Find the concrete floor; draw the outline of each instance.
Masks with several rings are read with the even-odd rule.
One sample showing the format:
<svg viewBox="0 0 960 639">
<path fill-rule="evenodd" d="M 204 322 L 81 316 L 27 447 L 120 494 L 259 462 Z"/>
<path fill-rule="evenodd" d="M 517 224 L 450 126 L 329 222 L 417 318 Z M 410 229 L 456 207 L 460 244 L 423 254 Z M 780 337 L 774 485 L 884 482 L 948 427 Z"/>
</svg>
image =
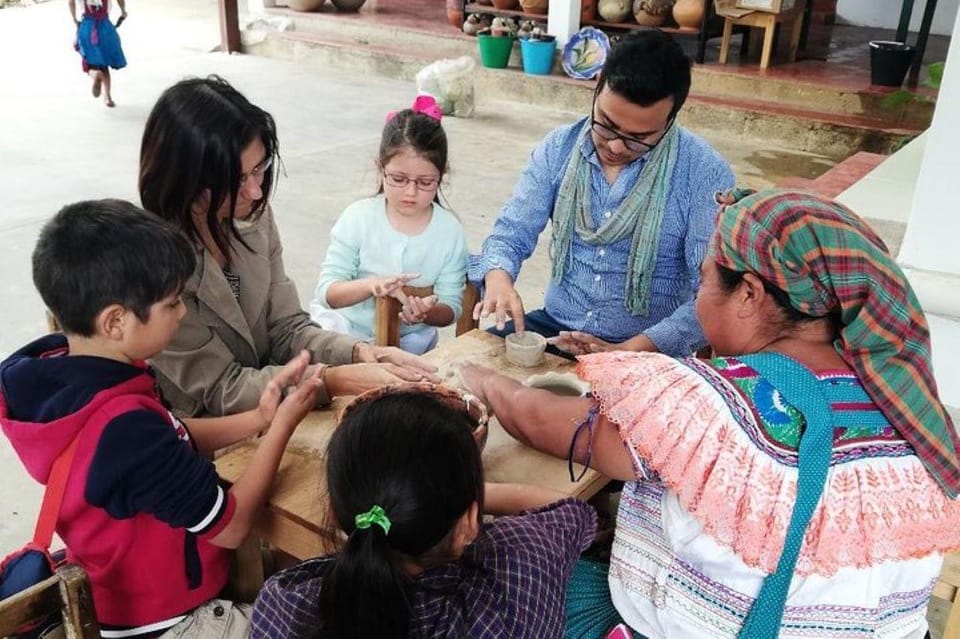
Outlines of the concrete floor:
<svg viewBox="0 0 960 639">
<path fill-rule="evenodd" d="M 0 94 L 0 296 L 4 329 L 0 334 L 0 358 L 44 331 L 44 308 L 32 285 L 29 259 L 40 225 L 63 205 L 80 199 L 119 197 L 137 201 L 136 182 L 140 135 L 146 116 L 162 90 L 185 75 L 221 74 L 277 118 L 285 171 L 273 201 L 285 246 L 285 262 L 305 304 L 309 301 L 327 243 L 327 231 L 346 204 L 375 190 L 374 156 L 385 112 L 410 104 L 416 88 L 406 82 L 301 69 L 290 63 L 258 57 L 210 53 L 219 41 L 215 0 L 144 0 L 129 4 L 129 18 L 120 31 L 130 66 L 114 74 L 116 108 L 108 109 L 90 96 L 90 84 L 72 47 L 73 30 L 64 1 L 14 5 L 0 10 L 0 56 L 4 71 Z M 485 104 L 473 119 L 444 119 L 451 146 L 452 173 L 444 193 L 464 221 L 471 250 L 477 250 L 524 165 L 532 146 L 551 128 L 574 119 L 578 115 L 510 103 Z M 758 187 L 773 184 L 788 176 L 815 177 L 833 165 L 829 159 L 701 131 L 729 159 L 741 181 Z M 30 536 L 39 504 L 41 488 L 25 475 L 4 437 L 0 439 L 0 556 L 21 545 Z M 525 267 L 519 283 L 520 292 L 532 308 L 541 300 L 548 273 L 545 243 Z"/>
</svg>

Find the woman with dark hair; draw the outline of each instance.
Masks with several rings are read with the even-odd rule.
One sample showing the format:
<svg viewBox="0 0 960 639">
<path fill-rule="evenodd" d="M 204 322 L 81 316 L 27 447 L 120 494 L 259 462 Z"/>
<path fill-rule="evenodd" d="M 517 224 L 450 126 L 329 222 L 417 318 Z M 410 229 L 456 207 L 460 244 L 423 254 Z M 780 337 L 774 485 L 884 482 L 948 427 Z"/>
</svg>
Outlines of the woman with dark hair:
<svg viewBox="0 0 960 639">
<path fill-rule="evenodd" d="M 597 517 L 589 505 L 537 487 L 503 484 L 484 484 L 480 453 L 471 433 L 474 424 L 466 416 L 428 394 L 389 389 L 385 395 L 359 400 L 362 404 L 347 413 L 330 440 L 326 455 L 326 482 L 332 514 L 346 539 L 343 549 L 330 557 L 313 559 L 270 577 L 254 605 L 250 639 L 282 637 L 286 639 L 363 639 L 375 637 L 469 637 L 473 639 L 543 639 L 563 636 L 565 587 L 579 553 L 593 541 Z M 482 525 L 482 512 L 508 515 Z"/>
<path fill-rule="evenodd" d="M 634 632 L 646 637 L 924 637 L 927 603 L 945 553 L 960 547 L 960 468 L 957 433 L 938 396 L 931 368 L 927 323 L 909 284 L 879 238 L 859 217 L 839 204 L 809 194 L 770 191 L 735 191 L 726 196 L 702 271 L 695 312 L 717 357 L 711 360 L 673 359 L 660 354 L 615 352 L 581 356 L 577 373 L 592 384 L 593 398 L 556 398 L 474 365 L 460 371 L 470 389 L 492 407 L 501 424 L 517 438 L 553 455 L 572 457 L 626 483 L 621 497 L 610 566 L 575 571 L 568 597 L 584 627 L 570 637 L 601 637 L 622 619 Z M 611 596 L 598 603 L 598 592 Z"/>
<path fill-rule="evenodd" d="M 268 202 L 279 160 L 275 122 L 269 113 L 254 105 L 222 78 L 214 76 L 180 81 L 162 94 L 147 120 L 141 146 L 139 188 L 144 208 L 177 225 L 198 250 L 197 268 L 183 292 L 187 312 L 173 341 L 153 362 L 162 391 L 178 412 L 188 415 L 235 413 L 255 407 L 261 392 L 281 364 L 306 349 L 314 366 L 331 365 L 323 374 L 328 392 L 317 400 L 324 404 L 334 394 L 353 394 L 387 383 L 431 377 L 434 367 L 395 348 L 380 348 L 319 328 L 302 309 L 294 283 L 285 275 L 279 234 Z"/>
</svg>

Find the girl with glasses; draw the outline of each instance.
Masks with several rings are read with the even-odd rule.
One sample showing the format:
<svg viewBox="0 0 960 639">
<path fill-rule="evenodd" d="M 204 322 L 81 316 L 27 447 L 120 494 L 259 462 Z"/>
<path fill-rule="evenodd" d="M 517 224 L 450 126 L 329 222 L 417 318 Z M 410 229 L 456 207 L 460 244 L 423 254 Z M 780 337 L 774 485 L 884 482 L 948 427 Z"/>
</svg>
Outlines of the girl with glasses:
<svg viewBox="0 0 960 639">
<path fill-rule="evenodd" d="M 380 175 L 380 187 L 376 196 L 357 201 L 345 210 L 332 230 L 330 243 L 311 307 L 311 317 L 322 326 L 370 340 L 374 338 L 376 298 L 391 296 L 402 302 L 400 337 L 400 348 L 418 355 L 432 349 L 438 341 L 437 327 L 450 325 L 460 316 L 467 263 L 466 241 L 462 225 L 456 216 L 440 203 L 440 183 L 447 170 L 447 139 L 441 124 L 441 112 L 433 97 L 419 96 L 411 108 L 389 114 L 384 127 L 377 162 Z M 405 286 L 433 287 L 433 294 L 420 296 L 404 293 Z"/>
</svg>

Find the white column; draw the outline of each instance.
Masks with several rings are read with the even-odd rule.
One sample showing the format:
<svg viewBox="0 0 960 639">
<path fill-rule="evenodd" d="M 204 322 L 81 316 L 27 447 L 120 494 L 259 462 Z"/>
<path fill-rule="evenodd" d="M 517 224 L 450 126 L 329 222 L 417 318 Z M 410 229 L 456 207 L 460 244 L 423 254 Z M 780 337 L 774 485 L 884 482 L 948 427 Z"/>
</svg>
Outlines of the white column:
<svg viewBox="0 0 960 639">
<path fill-rule="evenodd" d="M 960 152 L 960 19 L 959 15 L 955 22 L 945 70 L 916 185 L 909 219 L 899 258 L 930 320 L 934 354 L 934 368 L 941 394 L 945 404 L 960 408 L 960 281 Z"/>
<path fill-rule="evenodd" d="M 562 47 L 579 28 L 581 5 L 580 0 L 550 0 L 548 11 L 548 34 L 556 36 L 558 47 Z"/>
</svg>

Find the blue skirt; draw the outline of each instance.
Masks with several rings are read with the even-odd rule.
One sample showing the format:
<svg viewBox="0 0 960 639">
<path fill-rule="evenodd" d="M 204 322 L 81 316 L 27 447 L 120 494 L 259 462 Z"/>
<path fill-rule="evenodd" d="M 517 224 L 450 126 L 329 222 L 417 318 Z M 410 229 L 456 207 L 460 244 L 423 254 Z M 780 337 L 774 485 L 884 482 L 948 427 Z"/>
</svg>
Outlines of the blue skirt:
<svg viewBox="0 0 960 639">
<path fill-rule="evenodd" d="M 110 68 L 119 69 L 126 66 L 126 61 L 116 29 L 109 19 L 96 19 L 91 16 L 84 16 L 78 28 L 77 35 L 77 48 L 84 61 L 85 67 Z"/>
<path fill-rule="evenodd" d="M 566 625 L 566 639 L 603 639 L 608 632 L 623 621 L 612 602 L 608 582 L 609 564 L 584 559 L 580 559 L 576 564 L 567 588 Z M 641 635 L 633 632 L 634 639 L 644 639 Z"/>
</svg>

